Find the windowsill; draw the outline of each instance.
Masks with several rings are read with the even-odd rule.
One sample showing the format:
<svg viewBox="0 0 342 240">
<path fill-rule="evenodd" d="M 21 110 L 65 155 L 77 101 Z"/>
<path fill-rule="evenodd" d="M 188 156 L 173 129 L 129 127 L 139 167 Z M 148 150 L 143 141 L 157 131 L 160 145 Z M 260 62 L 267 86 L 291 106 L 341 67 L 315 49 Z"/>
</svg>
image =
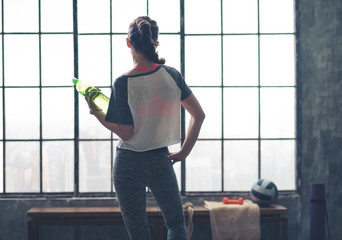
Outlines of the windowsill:
<svg viewBox="0 0 342 240">
<path fill-rule="evenodd" d="M 0 195 L 0 201 L 12 201 L 10 200 L 19 201 L 46 201 L 47 203 L 52 202 L 58 202 L 62 205 L 78 205 L 86 203 L 92 205 L 113 205 L 111 204 L 117 205 L 117 200 L 115 195 L 111 196 L 110 195 L 104 196 L 93 195 L 85 196 L 79 196 L 75 197 L 66 195 L 56 195 L 58 194 L 49 195 L 9 194 Z M 219 192 L 221 193 L 214 192 L 210 193 L 210 192 L 196 192 L 188 193 L 184 196 L 182 196 L 182 202 L 191 202 L 194 204 L 202 205 L 205 200 L 210 201 L 221 201 L 223 197 L 227 197 L 234 198 L 241 197 L 246 199 L 250 199 L 250 195 L 249 192 Z M 278 201 L 284 201 L 292 199 L 297 199 L 301 196 L 295 191 L 280 191 L 278 194 Z M 147 205 L 157 205 L 152 194 L 148 193 L 147 196 Z"/>
</svg>

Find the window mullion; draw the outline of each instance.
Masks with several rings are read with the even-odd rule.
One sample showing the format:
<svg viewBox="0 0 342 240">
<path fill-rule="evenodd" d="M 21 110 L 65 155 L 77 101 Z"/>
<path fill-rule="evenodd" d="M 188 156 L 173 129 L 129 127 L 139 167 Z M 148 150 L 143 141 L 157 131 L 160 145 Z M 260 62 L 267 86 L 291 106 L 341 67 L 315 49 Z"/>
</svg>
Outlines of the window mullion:
<svg viewBox="0 0 342 240">
<path fill-rule="evenodd" d="M 74 144 L 74 196 L 78 196 L 79 192 L 79 110 L 78 93 L 75 87 L 74 92 L 74 106 L 75 110 L 74 117 L 75 118 L 74 123 L 74 139 L 75 137 Z M 78 78 L 78 26 L 77 15 L 78 17 L 77 10 L 77 0 L 73 0 L 73 26 L 74 48 L 74 77 Z"/>
<path fill-rule="evenodd" d="M 223 36 L 224 36 L 223 31 L 223 1 L 221 0 L 221 13 L 220 11 L 221 17 L 221 190 L 223 193 L 224 189 L 224 178 L 225 174 L 224 169 L 224 123 L 224 59 L 223 54 L 224 46 L 223 41 L 224 43 Z"/>
<path fill-rule="evenodd" d="M 257 28 L 258 42 L 258 179 L 262 178 L 261 177 L 261 111 L 260 88 L 260 70 L 261 72 L 260 65 L 260 4 L 259 0 L 257 2 L 257 8 L 258 14 L 257 12 L 258 22 Z"/>
<path fill-rule="evenodd" d="M 4 62 L 5 64 L 4 57 L 4 34 L 2 34 L 2 56 L 1 55 L 2 61 L 2 108 L 2 117 L 3 123 L 1 127 L 3 128 L 3 143 L 2 141 L 3 147 L 3 151 L 2 155 L 3 159 L 3 193 L 6 193 L 6 146 L 5 142 L 6 137 L 5 124 L 6 120 L 5 115 L 5 80 L 4 82 L 5 77 L 5 73 Z M 2 6 L 1 11 L 2 9 L 2 16 L 1 14 L 2 20 L 2 33 L 4 32 L 4 1 L 1 1 Z"/>
<path fill-rule="evenodd" d="M 181 69 L 181 73 L 184 77 L 185 75 L 185 31 L 184 10 L 184 0 L 180 0 L 180 53 Z M 181 161 L 181 193 L 184 197 L 186 190 L 186 170 L 185 166 L 186 162 L 185 161 Z M 181 109 L 181 141 L 182 145 L 185 138 L 185 126 L 186 128 L 185 119 L 185 110 L 182 106 Z"/>
<path fill-rule="evenodd" d="M 39 17 L 38 24 L 39 29 L 38 32 L 39 52 L 39 101 L 40 101 L 39 105 L 40 109 L 39 110 L 40 114 L 40 118 L 39 131 L 40 131 L 39 136 L 39 151 L 40 149 L 39 156 L 39 163 L 40 167 L 39 172 L 40 185 L 39 186 L 40 194 L 44 193 L 43 192 L 43 161 L 42 157 L 43 153 L 42 146 L 43 148 L 42 140 L 43 136 L 42 135 L 42 69 L 42 55 L 41 32 L 41 1 L 39 0 L 38 3 L 38 13 Z"/>
</svg>

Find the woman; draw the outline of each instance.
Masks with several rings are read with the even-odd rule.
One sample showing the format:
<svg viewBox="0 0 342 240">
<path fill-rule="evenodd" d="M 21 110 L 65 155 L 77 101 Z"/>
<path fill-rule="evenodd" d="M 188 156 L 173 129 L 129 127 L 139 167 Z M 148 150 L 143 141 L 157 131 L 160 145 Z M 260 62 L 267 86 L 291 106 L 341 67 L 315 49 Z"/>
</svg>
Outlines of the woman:
<svg viewBox="0 0 342 240">
<path fill-rule="evenodd" d="M 143 240 L 151 239 L 149 226 L 146 214 L 146 187 L 150 188 L 163 214 L 168 230 L 168 240 L 182 240 L 187 238 L 181 198 L 173 166 L 175 162 L 184 160 L 190 153 L 198 137 L 205 115 L 198 101 L 187 85 L 179 72 L 171 67 L 164 65 L 165 60 L 159 58 L 155 48 L 159 45 L 158 38 L 159 30 L 156 22 L 146 17 L 139 17 L 130 24 L 127 41 L 127 45 L 131 50 L 134 66 L 130 71 L 116 79 L 112 89 L 107 115 L 91 101 L 92 97 L 87 100 L 91 113 L 107 128 L 119 136 L 113 173 L 115 190 L 126 228 L 132 240 Z M 180 139 L 180 104 L 190 113 L 191 117 L 187 134 L 181 149 L 177 152 L 169 153 L 168 146 L 174 144 L 179 143 Z"/>
</svg>

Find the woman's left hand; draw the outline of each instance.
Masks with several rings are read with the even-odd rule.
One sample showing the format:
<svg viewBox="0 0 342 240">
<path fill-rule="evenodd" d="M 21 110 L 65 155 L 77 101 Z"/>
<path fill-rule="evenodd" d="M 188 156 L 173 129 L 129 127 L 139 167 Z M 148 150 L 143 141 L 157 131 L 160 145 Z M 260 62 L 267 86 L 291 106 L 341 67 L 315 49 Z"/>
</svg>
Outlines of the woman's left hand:
<svg viewBox="0 0 342 240">
<path fill-rule="evenodd" d="M 171 153 L 167 156 L 171 161 L 174 165 L 177 162 L 185 160 L 186 156 L 183 155 L 181 151 L 173 153 Z"/>
</svg>

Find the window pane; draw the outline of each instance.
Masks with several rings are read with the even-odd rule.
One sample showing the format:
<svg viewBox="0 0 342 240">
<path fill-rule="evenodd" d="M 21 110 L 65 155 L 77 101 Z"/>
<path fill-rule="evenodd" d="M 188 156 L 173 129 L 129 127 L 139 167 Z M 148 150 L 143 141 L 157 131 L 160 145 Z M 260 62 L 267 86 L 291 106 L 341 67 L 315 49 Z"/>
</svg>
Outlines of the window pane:
<svg viewBox="0 0 342 240">
<path fill-rule="evenodd" d="M 257 1 L 253 0 L 238 0 L 240 1 L 232 0 L 226 0 L 222 1 L 223 7 L 222 5 L 223 11 L 223 33 L 256 33 L 258 30 L 258 14 Z"/>
<path fill-rule="evenodd" d="M 0 4 L 0 23 L 2 27 L 2 15 L 3 17 L 2 12 L 3 12 L 2 5 L 4 4 Z M 3 29 L 2 30 L 3 32 Z"/>
<path fill-rule="evenodd" d="M 149 15 L 153 20 L 157 21 L 157 23 L 159 27 L 159 31 L 162 32 L 179 32 L 180 28 L 180 5 L 179 1 L 159 0 L 149 0 Z"/>
<path fill-rule="evenodd" d="M 276 185 L 279 190 L 290 190 L 295 189 L 295 140 L 286 141 L 288 140 L 280 140 L 278 141 L 261 141 L 261 177 L 273 181 Z"/>
<path fill-rule="evenodd" d="M 6 85 L 17 86 L 22 85 L 20 86 L 36 85 L 36 87 L 39 83 L 39 52 L 38 35 L 6 35 L 4 41 L 5 49 L 4 53 L 5 69 L 5 81 Z"/>
<path fill-rule="evenodd" d="M 295 138 L 295 88 L 261 88 L 261 138 Z"/>
<path fill-rule="evenodd" d="M 99 35 L 95 36 L 79 36 L 79 78 L 86 81 L 98 86 L 104 86 L 102 85 L 110 86 L 110 40 L 109 36 L 104 36 Z"/>
<path fill-rule="evenodd" d="M 139 16 L 143 16 L 147 15 L 147 1 L 141 0 L 124 0 L 126 1 L 118 0 L 112 0 L 112 26 L 113 32 L 122 32 L 126 33 L 128 32 L 129 24 L 135 19 Z"/>
<path fill-rule="evenodd" d="M 261 85 L 286 85 L 295 86 L 295 37 L 292 35 L 279 35 L 275 36 L 260 36 L 260 70 Z"/>
<path fill-rule="evenodd" d="M 90 0 L 83 0 L 77 2 L 78 6 L 78 27 L 79 33 L 85 33 L 85 32 L 89 33 L 110 32 L 110 1 L 106 0 L 100 0 L 96 1 Z"/>
<path fill-rule="evenodd" d="M 221 168 L 221 141 L 198 141 L 186 161 L 186 191 L 221 191 L 221 175 L 222 177 Z"/>
<path fill-rule="evenodd" d="M 116 151 L 117 146 L 118 142 L 117 140 L 113 140 L 112 143 L 112 153 L 113 155 L 112 160 L 109 166 L 111 167 L 111 168 L 110 172 L 111 170 L 110 180 L 111 180 L 110 184 L 113 190 L 111 191 L 115 192 L 115 189 L 113 181 L 113 174 L 112 176 L 113 171 L 113 167 L 115 159 Z"/>
<path fill-rule="evenodd" d="M 3 64 L 2 55 L 3 57 L 2 46 L 2 38 L 0 38 L 0 47 L 1 45 L 0 50 L 0 75 L 1 73 L 0 77 L 1 75 L 0 86 L 4 85 L 3 84 L 3 77 L 2 79 L 3 73 L 3 67 L 1 66 L 3 66 L 2 62 Z M 1 18 L 1 14 L 0 12 L 0 16 Z M 0 9 L 1 11 L 1 6 Z M 1 19 L 0 22 L 1 24 Z"/>
<path fill-rule="evenodd" d="M 1 88 L 0 90 L 0 138 L 2 141 L 3 137 L 3 93 Z M 2 144 L 1 141 L 0 144 Z M 1 155 L 1 151 L 0 153 Z"/>
<path fill-rule="evenodd" d="M 4 28 L 6 32 L 38 32 L 38 0 L 4 0 L 4 10 L 7 12 L 4 15 L 4 24 L 5 24 Z"/>
<path fill-rule="evenodd" d="M 79 94 L 78 93 L 79 99 L 79 135 L 81 139 L 108 139 L 110 138 L 110 134 L 111 132 L 100 123 L 94 116 L 89 114 L 89 108 L 87 104 L 83 95 Z M 110 89 L 108 88 L 102 88 L 101 91 L 110 98 Z"/>
<path fill-rule="evenodd" d="M 73 44 L 73 35 L 42 35 L 41 39 L 42 69 L 42 85 L 52 85 L 56 86 L 67 85 L 71 85 L 71 80 L 74 76 L 74 72 L 73 67 L 74 67 Z"/>
<path fill-rule="evenodd" d="M 222 130 L 221 125 L 222 125 L 221 105 L 222 107 L 221 100 L 221 90 L 218 88 L 193 88 L 192 90 L 194 94 L 200 103 L 206 115 L 205 121 L 203 123 L 199 137 L 200 138 L 220 138 L 222 134 L 221 132 Z M 187 130 L 190 119 L 190 114 L 186 111 L 186 120 Z"/>
<path fill-rule="evenodd" d="M 221 41 L 220 37 L 216 36 L 210 36 L 196 37 L 190 36 L 192 37 L 186 37 L 185 42 L 185 60 L 186 70 L 185 75 L 187 83 L 192 86 L 217 86 L 221 85 Z"/>
<path fill-rule="evenodd" d="M 225 191 L 250 191 L 252 185 L 258 178 L 258 141 L 225 141 L 224 154 L 224 170 L 225 174 L 224 177 Z"/>
<path fill-rule="evenodd" d="M 221 33 L 221 11 L 220 0 L 213 0 L 209 1 L 205 0 L 188 0 L 184 2 L 185 6 L 184 5 L 185 11 L 185 29 L 186 33 Z M 207 46 L 211 46 L 210 44 Z M 209 49 L 213 49 L 212 47 Z"/>
<path fill-rule="evenodd" d="M 0 142 L 0 155 L 1 153 L 0 158 L 0 193 L 4 192 L 3 191 L 3 144 L 4 143 Z"/>
<path fill-rule="evenodd" d="M 271 33 L 278 32 L 276 33 L 286 32 L 290 33 L 294 32 L 294 15 L 295 11 L 294 6 L 294 0 L 288 0 L 286 1 L 282 0 L 259 0 L 260 18 L 260 31 L 263 33 Z"/>
<path fill-rule="evenodd" d="M 258 88 L 228 88 L 224 90 L 224 134 L 225 138 L 258 138 Z"/>
<path fill-rule="evenodd" d="M 127 35 L 113 35 L 112 38 L 112 53 L 113 55 L 112 60 L 112 64 L 113 80 L 120 76 L 126 72 L 133 68 L 133 63 L 132 56 L 130 50 L 127 46 L 126 41 Z"/>
<path fill-rule="evenodd" d="M 40 124 L 39 109 L 39 89 L 23 88 L 12 88 L 10 89 L 6 89 L 5 93 L 6 125 L 6 137 L 10 139 L 39 139 L 39 128 Z"/>
<path fill-rule="evenodd" d="M 41 28 L 43 32 L 73 32 L 73 1 L 67 0 L 49 1 L 51 0 L 40 0 L 41 4 Z M 81 3 L 85 1 L 84 0 L 77 2 Z"/>
<path fill-rule="evenodd" d="M 40 179 L 39 175 L 40 171 L 40 167 L 39 142 L 7 142 L 6 145 L 6 192 L 39 192 L 39 187 Z M 17 150 L 20 149 L 20 151 Z"/>
<path fill-rule="evenodd" d="M 42 127 L 43 138 L 74 138 L 74 88 L 64 88 L 60 89 L 56 88 L 49 88 L 47 89 L 42 89 Z"/>
<path fill-rule="evenodd" d="M 43 145 L 43 192 L 72 192 L 74 187 L 74 143 L 70 141 L 65 142 L 44 142 Z"/>
<path fill-rule="evenodd" d="M 110 141 L 106 142 L 94 141 L 88 142 L 80 142 L 80 163 L 79 172 L 80 192 L 111 192 L 111 150 Z"/>
<path fill-rule="evenodd" d="M 180 71 L 180 38 L 177 34 L 177 36 L 173 35 L 161 35 L 160 34 L 159 39 L 160 44 L 157 49 L 159 56 L 166 59 L 166 64 L 175 68 L 179 71 Z"/>
<path fill-rule="evenodd" d="M 181 162 L 177 162 L 179 163 L 173 165 L 174 170 L 177 178 L 179 189 L 181 189 Z M 169 149 L 170 154 L 172 152 L 176 152 L 180 150 L 181 146 L 180 144 L 174 144 L 176 145 L 172 145 L 168 147 Z"/>
<path fill-rule="evenodd" d="M 224 72 L 224 85 L 229 86 L 258 86 L 258 40 L 257 36 L 225 36 L 223 44 Z"/>
</svg>

